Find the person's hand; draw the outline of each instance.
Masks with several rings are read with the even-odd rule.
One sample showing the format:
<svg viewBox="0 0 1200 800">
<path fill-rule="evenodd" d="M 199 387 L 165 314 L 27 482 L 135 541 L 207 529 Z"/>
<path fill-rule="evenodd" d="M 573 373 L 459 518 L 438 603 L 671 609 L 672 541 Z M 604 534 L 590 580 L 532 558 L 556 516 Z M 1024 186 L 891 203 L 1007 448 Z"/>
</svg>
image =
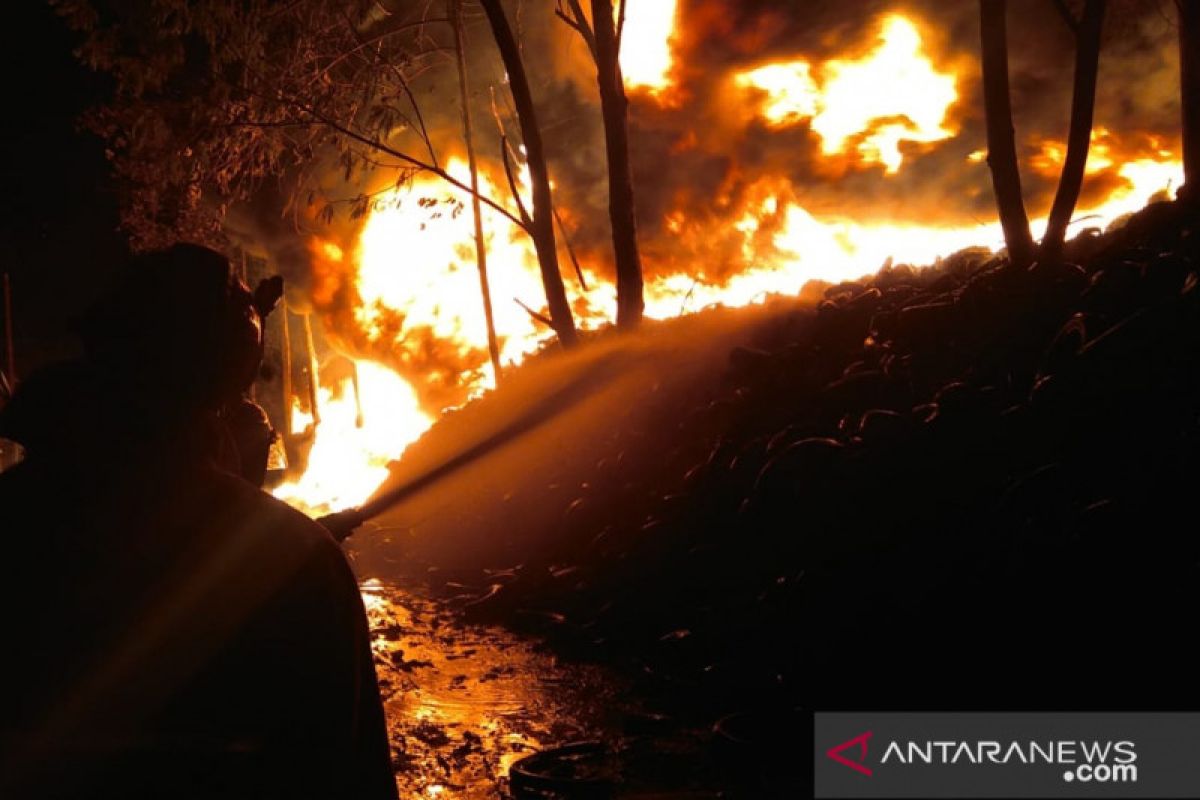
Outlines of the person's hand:
<svg viewBox="0 0 1200 800">
<path fill-rule="evenodd" d="M 352 535 L 354 531 L 364 523 L 360 510 L 356 508 L 351 508 L 319 518 L 317 522 L 325 527 L 338 542 L 343 542 Z"/>
</svg>

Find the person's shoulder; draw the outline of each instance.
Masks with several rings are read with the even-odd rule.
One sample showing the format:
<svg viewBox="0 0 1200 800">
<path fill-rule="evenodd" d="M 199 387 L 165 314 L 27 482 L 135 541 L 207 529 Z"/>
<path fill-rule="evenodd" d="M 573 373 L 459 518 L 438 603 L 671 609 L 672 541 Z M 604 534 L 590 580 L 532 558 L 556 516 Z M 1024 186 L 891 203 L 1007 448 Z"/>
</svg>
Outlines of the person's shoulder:
<svg viewBox="0 0 1200 800">
<path fill-rule="evenodd" d="M 0 473 L 0 508 L 10 513 L 16 508 L 24 506 L 41 506 L 43 511 L 47 511 L 52 500 L 61 498 L 64 480 L 50 472 L 27 460 L 13 466 Z"/>
<path fill-rule="evenodd" d="M 0 508 L 10 509 L 16 506 L 20 501 L 27 500 L 29 492 L 28 468 L 27 464 L 18 464 L 0 473 Z"/>
<path fill-rule="evenodd" d="M 210 477 L 220 492 L 229 496 L 248 518 L 256 519 L 275 534 L 321 550 L 331 549 L 340 553 L 340 547 L 324 527 L 301 512 L 237 476 L 214 469 Z"/>
</svg>

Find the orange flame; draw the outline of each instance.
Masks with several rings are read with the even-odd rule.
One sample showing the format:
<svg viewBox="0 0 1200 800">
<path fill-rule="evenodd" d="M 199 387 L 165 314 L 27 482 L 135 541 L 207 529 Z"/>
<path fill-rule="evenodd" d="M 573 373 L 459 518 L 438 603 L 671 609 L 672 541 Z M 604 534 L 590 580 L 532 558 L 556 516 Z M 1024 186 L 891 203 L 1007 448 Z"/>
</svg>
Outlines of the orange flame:
<svg viewBox="0 0 1200 800">
<path fill-rule="evenodd" d="M 315 438 L 308 460 L 308 468 L 302 476 L 275 489 L 276 496 L 314 515 L 323 514 L 361 504 L 388 475 L 387 465 L 396 458 L 432 424 L 432 420 L 420 407 L 412 387 L 393 371 L 368 361 L 357 361 L 358 390 L 362 408 L 362 427 L 358 425 L 358 406 L 352 381 L 348 378 L 334 389 L 323 387 L 320 391 L 321 422 L 314 432 Z M 293 430 L 303 431 L 312 427 L 313 417 L 297 408 L 293 410 Z"/>
<path fill-rule="evenodd" d="M 333 296 L 331 287 L 352 285 L 360 301 L 352 314 L 359 335 L 399 365 L 419 364 L 420 350 L 429 335 L 458 358 L 455 374 L 421 374 L 420 370 L 405 371 L 410 381 L 455 382 L 458 404 L 491 388 L 468 197 L 431 176 L 416 176 L 411 185 L 378 195 L 354 241 L 312 243 L 321 263 L 313 299 L 319 306 Z M 701 275 L 668 271 L 645 252 L 647 317 L 663 319 L 714 304 L 742 306 L 782 293 L 796 294 L 807 280 L 845 281 L 873 272 L 889 257 L 900 263 L 923 265 L 968 246 L 1003 247 L 1003 235 L 997 221 L 951 226 L 861 220 L 847 214 L 812 213 L 786 177 L 761 179 L 732 207 L 732 230 L 711 231 L 681 209 L 667 211 L 662 235 L 671 243 L 703 249 L 710 236 L 733 236 L 733 276 L 711 281 Z M 940 71 L 925 53 L 918 23 L 896 14 L 881 18 L 878 43 L 858 59 L 837 59 L 815 65 L 799 60 L 764 65 L 732 77 L 749 112 L 773 127 L 808 123 L 830 158 L 850 156 L 865 164 L 882 165 L 887 176 L 905 168 L 904 143 L 932 143 L 955 135 L 946 118 L 958 98 L 958 75 Z M 380 364 L 358 360 L 362 426 L 358 426 L 358 408 L 350 381 L 321 390 L 321 423 L 315 431 L 307 472 L 275 494 L 309 511 L 324 513 L 362 502 L 387 476 L 386 464 L 430 426 L 439 408 L 422 408 L 420 383 L 411 383 Z M 525 234 L 499 212 L 483 207 L 497 333 L 504 363 L 518 363 L 550 334 L 513 300 L 538 308 L 544 296 L 535 251 Z M 1103 178 L 1104 193 L 1090 200 L 1085 195 L 1075 219 L 1102 227 L 1182 181 L 1182 165 L 1174 150 L 1157 141 L 1141 141 L 1136 147 L 1103 128 L 1096 128 L 1088 168 L 1089 180 Z M 671 89 L 672 37 L 679 21 L 675 2 L 630 4 L 621 58 L 627 84 L 655 93 Z M 567 282 L 581 327 L 595 327 L 607 323 L 615 305 L 612 283 L 583 267 L 590 291 Z M 1034 172 L 1054 178 L 1061 169 L 1066 147 L 1060 141 L 1036 140 L 1029 163 Z M 482 194 L 495 198 L 505 196 L 485 172 L 480 177 Z M 969 154 L 964 169 L 982 169 L 983 149 Z M 466 166 L 455 159 L 447 170 L 465 180 Z M 297 410 L 297 431 L 312 423 Z"/>
<path fill-rule="evenodd" d="M 626 86 L 630 88 L 643 88 L 657 93 L 669 88 L 672 65 L 672 55 L 671 44 L 677 17 L 677 0 L 655 0 L 651 2 L 635 2 L 626 4 L 626 17 L 620 52 L 620 64 Z"/>
<path fill-rule="evenodd" d="M 899 15 L 889 15 L 880 24 L 879 45 L 860 60 L 830 60 L 816 67 L 802 60 L 766 65 L 735 76 L 738 84 L 766 94 L 760 112 L 769 125 L 780 127 L 807 121 L 822 140 L 822 151 L 827 155 L 846 152 L 852 147 L 865 163 L 883 164 L 888 175 L 896 172 L 903 162 L 900 142 L 928 143 L 946 139 L 955 133 L 945 126 L 948 109 L 958 98 L 956 75 L 938 72 L 923 50 L 921 35 L 913 22 Z"/>
</svg>

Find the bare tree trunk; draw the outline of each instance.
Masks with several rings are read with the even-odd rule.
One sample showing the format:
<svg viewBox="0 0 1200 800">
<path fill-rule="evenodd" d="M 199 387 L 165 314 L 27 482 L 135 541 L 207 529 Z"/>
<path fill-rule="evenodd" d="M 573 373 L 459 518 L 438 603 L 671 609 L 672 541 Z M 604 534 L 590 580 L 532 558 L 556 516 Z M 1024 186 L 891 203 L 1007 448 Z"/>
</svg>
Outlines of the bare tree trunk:
<svg viewBox="0 0 1200 800">
<path fill-rule="evenodd" d="M 319 405 L 319 368 L 314 341 L 311 320 L 311 313 L 305 313 L 303 317 L 306 349 L 309 375 L 309 394 L 312 418 L 314 427 L 319 425 L 321 421 Z"/>
<path fill-rule="evenodd" d="M 448 0 L 448 13 L 454 33 L 465 143 L 467 152 L 472 194 L 472 208 L 474 219 L 474 233 L 478 272 L 486 326 L 489 352 L 494 374 L 494 385 L 498 386 L 501 379 L 501 364 L 497 338 L 495 330 L 492 301 L 487 269 L 487 258 L 479 195 L 477 161 L 473 141 L 473 128 L 470 107 L 468 79 L 465 54 L 465 33 L 461 16 L 462 0 Z"/>
<path fill-rule="evenodd" d="M 249 282 L 247 258 L 247 254 L 245 248 L 239 248 L 240 254 L 239 278 L 249 287 Z M 257 401 L 257 377 L 250 385 L 247 390 L 247 396 L 252 401 Z M 263 334 L 265 338 L 265 330 Z"/>
<path fill-rule="evenodd" d="M 9 275 L 6 271 L 3 275 L 3 301 L 5 340 L 5 368 L 9 389 L 15 391 L 17 383 L 17 373 L 15 359 L 15 339 L 13 317 L 12 289 Z"/>
<path fill-rule="evenodd" d="M 1046 231 L 1041 244 L 1041 257 L 1049 262 L 1060 258 L 1068 227 L 1081 190 L 1090 148 L 1102 31 L 1105 12 L 1106 0 L 1087 0 L 1077 32 L 1076 53 L 1072 106 L 1066 156 L 1055 199 L 1050 212 Z"/>
<path fill-rule="evenodd" d="M 1185 182 L 1181 195 L 1200 202 L 1200 0 L 1176 0 L 1178 11 L 1179 43 L 1180 47 L 1183 154 Z"/>
<path fill-rule="evenodd" d="M 619 41 L 615 23 L 612 0 L 592 0 L 591 5 L 595 40 L 599 90 L 605 134 L 609 184 L 609 210 L 613 241 L 617 283 L 617 326 L 624 328 L 636 327 L 640 323 L 644 309 L 644 288 L 637 234 L 627 126 L 628 106 L 619 59 Z"/>
<path fill-rule="evenodd" d="M 1006 0 L 980 0 L 981 17 L 982 66 L 988 151 L 987 162 L 990 169 L 1001 223 L 1012 264 L 1016 267 L 1026 267 L 1033 261 L 1034 245 L 1022 196 L 1009 89 L 1006 20 Z"/>
<path fill-rule="evenodd" d="M 521 131 L 532 184 L 532 214 L 530 233 L 535 245 L 550 314 L 550 322 L 563 346 L 572 346 L 578 337 L 558 264 L 552 202 L 546 159 L 531 93 L 518 46 L 500 0 L 480 0 L 487 16 L 506 71 Z"/>
<path fill-rule="evenodd" d="M 359 372 L 357 362 L 351 359 L 351 375 L 352 387 L 354 395 L 356 413 L 355 420 L 355 427 L 359 429 L 363 429 L 365 422 L 359 376 Z"/>
<path fill-rule="evenodd" d="M 292 371 L 293 367 L 289 317 L 290 313 L 285 299 L 280 310 L 282 342 L 281 352 L 282 358 L 283 421 L 284 434 L 287 438 L 292 436 L 292 413 L 293 397 Z"/>
</svg>

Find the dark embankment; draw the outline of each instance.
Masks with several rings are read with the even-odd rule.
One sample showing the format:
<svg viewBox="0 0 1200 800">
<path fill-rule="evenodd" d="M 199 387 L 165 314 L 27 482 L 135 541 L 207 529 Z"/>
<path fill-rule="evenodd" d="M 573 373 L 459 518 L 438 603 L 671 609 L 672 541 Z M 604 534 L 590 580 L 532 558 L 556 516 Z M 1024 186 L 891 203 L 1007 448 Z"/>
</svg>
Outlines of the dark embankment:
<svg viewBox="0 0 1200 800">
<path fill-rule="evenodd" d="M 771 702 L 822 708 L 1178 709 L 1198 705 L 1193 635 L 1200 605 L 1200 543 L 1195 508 L 1200 467 L 1200 299 L 1197 215 L 1180 204 L 1160 202 L 1111 233 L 1082 235 L 1067 246 L 1067 265 L 1013 272 L 1004 262 L 966 253 L 923 271 L 892 267 L 867 280 L 829 288 L 818 307 L 788 306 L 698 317 L 630 342 L 589 350 L 606 386 L 545 426 L 527 453 L 514 450 L 417 509 L 400 506 L 387 520 L 404 528 L 361 535 L 361 564 L 379 570 L 387 558 L 427 575 L 475 616 L 533 630 L 561 652 L 629 667 L 652 693 L 705 715 Z M 413 450 L 413 464 L 436 462 L 435 441 L 451 442 L 452 417 Z M 540 378 L 520 385 L 537 395 Z"/>
</svg>

